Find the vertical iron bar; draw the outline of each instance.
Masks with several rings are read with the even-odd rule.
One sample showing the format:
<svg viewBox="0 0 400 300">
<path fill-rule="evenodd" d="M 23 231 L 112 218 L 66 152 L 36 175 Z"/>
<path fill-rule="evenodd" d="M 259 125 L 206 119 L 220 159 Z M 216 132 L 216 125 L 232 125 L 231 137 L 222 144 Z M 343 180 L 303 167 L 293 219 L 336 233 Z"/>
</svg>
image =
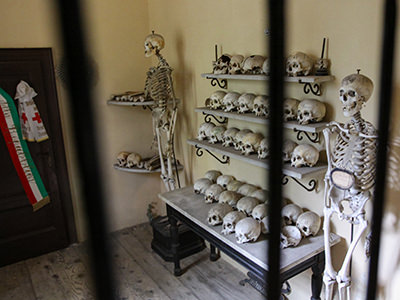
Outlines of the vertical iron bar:
<svg viewBox="0 0 400 300">
<path fill-rule="evenodd" d="M 267 296 L 269 300 L 279 300 L 281 292 L 280 263 L 280 236 L 281 214 L 281 207 L 282 187 L 281 183 L 283 162 L 282 161 L 283 123 L 283 108 L 284 88 L 283 83 L 284 75 L 284 0 L 277 1 L 269 0 L 269 26 L 270 30 L 269 51 L 271 74 L 270 73 L 269 92 L 270 98 L 275 100 L 270 103 L 271 113 L 269 131 L 270 145 L 270 160 L 269 181 L 270 199 L 280 200 L 278 201 L 270 201 L 270 211 L 272 211 L 269 218 L 270 236 L 268 247 L 268 267 L 267 290 Z"/>
<path fill-rule="evenodd" d="M 86 47 L 79 4 L 79 0 L 58 0 L 58 8 L 61 24 L 67 68 L 68 88 L 70 105 L 78 154 L 78 161 L 82 178 L 83 193 L 88 221 L 88 227 L 92 267 L 92 273 L 96 287 L 96 299 L 102 299 L 107 300 L 114 299 L 114 286 L 109 243 L 106 234 L 107 230 L 102 187 L 100 176 L 98 155 L 96 151 L 97 147 L 96 132 L 94 127 L 92 103 L 92 96 L 90 85 Z"/>
<path fill-rule="evenodd" d="M 397 5 L 396 0 L 386 0 L 385 4 L 383 38 L 383 44 L 381 56 L 380 91 L 379 96 L 379 113 L 378 130 L 379 134 L 378 141 L 376 179 L 373 207 L 372 232 L 372 237 L 370 246 L 371 252 L 371 257 L 369 269 L 369 274 L 367 296 L 366 300 L 371 300 L 376 299 L 378 266 L 379 256 L 379 245 L 380 247 L 382 220 L 384 207 L 387 157 L 387 148 L 389 133 L 389 127 L 392 98 L 393 72 L 395 40 L 395 34 Z"/>
</svg>

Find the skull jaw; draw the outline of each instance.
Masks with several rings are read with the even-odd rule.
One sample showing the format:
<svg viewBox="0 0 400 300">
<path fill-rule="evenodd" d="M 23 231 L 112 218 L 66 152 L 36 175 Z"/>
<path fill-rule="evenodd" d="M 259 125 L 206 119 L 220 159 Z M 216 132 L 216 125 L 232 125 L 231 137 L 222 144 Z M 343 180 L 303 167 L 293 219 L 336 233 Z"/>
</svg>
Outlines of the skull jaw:
<svg viewBox="0 0 400 300">
<path fill-rule="evenodd" d="M 346 117 L 352 117 L 357 114 L 361 110 L 362 106 L 363 105 L 359 102 L 353 102 L 349 105 L 344 105 L 343 103 L 342 107 L 343 115 Z"/>
</svg>

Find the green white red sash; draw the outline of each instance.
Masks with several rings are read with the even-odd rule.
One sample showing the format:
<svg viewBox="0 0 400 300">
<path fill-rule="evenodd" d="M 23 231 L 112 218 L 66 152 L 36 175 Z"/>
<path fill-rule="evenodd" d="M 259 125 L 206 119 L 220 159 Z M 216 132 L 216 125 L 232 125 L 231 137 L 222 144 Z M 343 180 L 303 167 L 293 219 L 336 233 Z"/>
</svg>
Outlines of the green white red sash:
<svg viewBox="0 0 400 300">
<path fill-rule="evenodd" d="M 15 168 L 23 186 L 27 196 L 35 211 L 39 209 L 50 202 L 49 197 L 36 167 L 33 161 L 26 143 L 22 136 L 18 113 L 12 98 L 2 89 L 0 87 L 0 125 L 2 133 Z"/>
</svg>

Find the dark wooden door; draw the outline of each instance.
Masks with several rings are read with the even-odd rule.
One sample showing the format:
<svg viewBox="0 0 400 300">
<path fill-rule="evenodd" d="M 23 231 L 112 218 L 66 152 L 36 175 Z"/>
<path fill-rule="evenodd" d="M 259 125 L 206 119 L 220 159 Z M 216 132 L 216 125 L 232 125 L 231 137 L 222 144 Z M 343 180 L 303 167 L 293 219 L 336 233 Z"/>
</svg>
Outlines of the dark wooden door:
<svg viewBox="0 0 400 300">
<path fill-rule="evenodd" d="M 33 142 L 27 143 L 32 157 L 50 197 L 51 203 L 34 212 L 14 167 L 2 135 L 0 133 L 0 266 L 45 253 L 65 247 L 76 240 L 69 186 L 66 167 L 64 147 L 62 135 L 51 50 L 50 48 L 26 48 L 22 49 L 0 49 L 0 86 L 14 99 L 17 84 L 22 80 L 26 81 L 38 94 L 34 99 L 49 136 L 48 140 L 39 143 Z"/>
</svg>

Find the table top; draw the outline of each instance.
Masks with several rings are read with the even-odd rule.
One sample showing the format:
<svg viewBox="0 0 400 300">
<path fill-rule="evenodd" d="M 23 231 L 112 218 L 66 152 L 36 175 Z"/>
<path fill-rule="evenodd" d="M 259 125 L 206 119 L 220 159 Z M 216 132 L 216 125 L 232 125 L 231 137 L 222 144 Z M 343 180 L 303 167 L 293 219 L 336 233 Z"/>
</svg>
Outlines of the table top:
<svg viewBox="0 0 400 300">
<path fill-rule="evenodd" d="M 159 197 L 168 205 L 223 242 L 267 271 L 268 267 L 267 259 L 268 257 L 268 235 L 261 234 L 256 242 L 241 244 L 236 243 L 235 234 L 225 235 L 221 234 L 222 225 L 216 226 L 212 226 L 207 223 L 207 218 L 208 212 L 214 204 L 205 204 L 203 195 L 198 195 L 193 192 L 193 186 L 189 186 L 184 188 L 160 194 Z M 314 256 L 324 251 L 324 240 L 322 231 L 321 229 L 317 236 L 313 237 L 303 238 L 298 246 L 282 249 L 280 267 L 282 273 Z M 340 237 L 331 232 L 330 241 L 331 246 L 339 243 Z"/>
</svg>

